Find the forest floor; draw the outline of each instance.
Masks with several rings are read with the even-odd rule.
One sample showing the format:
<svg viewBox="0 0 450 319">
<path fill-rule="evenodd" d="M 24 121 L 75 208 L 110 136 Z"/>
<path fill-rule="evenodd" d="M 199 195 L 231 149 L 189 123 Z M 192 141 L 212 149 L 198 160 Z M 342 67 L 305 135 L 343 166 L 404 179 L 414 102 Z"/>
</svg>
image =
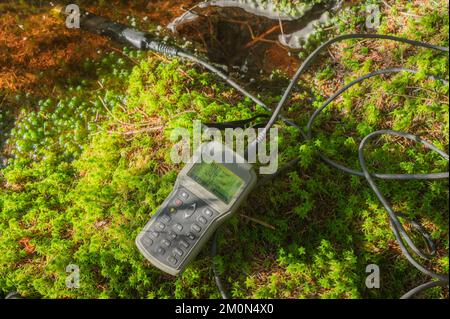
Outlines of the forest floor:
<svg viewBox="0 0 450 319">
<path fill-rule="evenodd" d="M 173 278 L 152 267 L 136 249 L 134 239 L 171 190 L 180 166 L 172 163 L 168 155 L 173 144 L 169 137 L 175 127 L 191 128 L 195 118 L 206 122 L 238 120 L 265 112 L 211 74 L 192 64 L 150 53 L 124 48 L 102 37 L 64 27 L 64 22 L 46 7 L 22 2 L 0 5 L 0 260 L 0 297 L 14 290 L 27 297 L 62 298 L 220 298 L 212 278 L 211 261 L 206 248 L 181 276 Z M 304 127 L 312 112 L 343 85 L 364 74 L 383 68 L 403 66 L 419 70 L 418 76 L 404 73 L 373 78 L 348 90 L 319 117 L 310 142 L 302 141 L 297 131 L 280 124 L 280 164 L 300 155 L 300 162 L 293 170 L 255 192 L 220 233 L 218 267 L 234 298 L 398 298 L 409 289 L 430 280 L 407 262 L 393 236 L 386 212 L 364 180 L 335 170 L 320 161 L 317 150 L 346 165 L 358 168 L 358 144 L 365 135 L 379 129 L 394 129 L 417 134 L 447 153 L 449 147 L 448 84 L 426 79 L 425 73 L 448 79 L 448 55 L 387 41 L 361 40 L 338 43 L 322 55 L 301 80 L 284 113 Z M 269 28 L 260 29 L 253 23 L 254 38 L 242 37 L 240 45 L 249 46 L 248 74 L 240 76 L 245 61 L 234 61 L 238 68 L 229 70 L 238 81 L 270 105 L 275 105 L 290 77 L 311 50 L 326 39 L 343 33 L 372 32 L 401 36 L 448 47 L 448 0 L 434 1 L 384 1 L 380 2 L 381 24 L 377 30 L 366 30 L 367 1 L 352 1 L 334 15 L 332 26 L 316 31 L 304 50 L 290 51 L 274 42 Z M 157 33 L 210 58 L 219 57 L 216 45 L 233 43 L 218 27 L 224 20 L 215 16 L 188 26 L 175 36 L 165 29 L 168 23 L 195 5 L 197 1 L 115 1 L 80 1 L 85 9 L 141 29 Z M 449 217 L 448 180 L 432 181 L 380 181 L 379 186 L 397 211 L 421 223 L 436 243 L 436 257 L 424 263 L 436 272 L 448 273 L 448 223 Z M 370 167 L 380 172 L 419 173 L 448 171 L 448 162 L 414 144 L 398 139 L 383 138 L 374 142 L 367 155 Z M 380 266 L 381 289 L 368 289 L 365 283 L 369 263 Z M 71 264 L 79 265 L 81 282 L 80 289 L 68 289 L 66 267 Z M 431 298 L 448 298 L 448 289 L 434 288 L 420 295 Z M 229 30 L 248 30 L 246 21 L 228 22 Z M 222 55 L 216 62 L 227 65 L 234 50 L 224 59 Z"/>
</svg>

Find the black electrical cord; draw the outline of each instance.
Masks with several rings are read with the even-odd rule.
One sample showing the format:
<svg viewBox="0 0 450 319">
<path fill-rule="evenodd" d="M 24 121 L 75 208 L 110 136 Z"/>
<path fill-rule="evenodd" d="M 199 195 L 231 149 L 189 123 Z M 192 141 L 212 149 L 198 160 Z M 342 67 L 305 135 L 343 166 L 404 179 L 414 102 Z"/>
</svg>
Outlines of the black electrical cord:
<svg viewBox="0 0 450 319">
<path fill-rule="evenodd" d="M 426 268 L 414 259 L 408 248 L 422 258 L 429 259 L 435 252 L 434 243 L 421 225 L 414 221 L 408 221 L 424 238 L 431 252 L 427 253 L 417 247 L 407 233 L 399 219 L 402 214 L 395 214 L 390 205 L 384 198 L 374 182 L 374 178 L 393 180 L 423 180 L 448 178 L 450 173 L 416 174 L 370 174 L 364 161 L 363 152 L 368 139 L 376 135 L 387 134 L 401 136 L 421 143 L 426 147 L 436 152 L 448 160 L 448 155 L 425 141 L 414 135 L 406 133 L 386 130 L 375 132 L 366 136 L 360 144 L 359 153 L 361 171 L 357 171 L 344 166 L 319 153 L 319 157 L 326 163 L 333 167 L 351 175 L 364 176 L 375 193 L 389 214 L 389 219 L 391 227 L 402 251 L 409 262 L 421 272 L 436 280 L 419 286 L 404 294 L 401 298 L 409 298 L 426 289 L 438 286 L 449 286 L 448 274 L 438 274 Z M 384 39 L 407 43 L 415 46 L 419 46 L 444 52 L 449 52 L 448 48 L 392 36 L 376 35 L 353 34 L 342 36 L 329 40 L 314 51 L 302 64 L 290 83 L 267 125 L 264 131 L 253 144 L 252 148 L 263 140 L 274 123 L 286 102 L 292 89 L 300 76 L 313 60 L 323 49 L 336 42 L 348 39 L 359 39 L 363 38 Z M 294 125 L 300 130 L 302 136 L 307 140 L 311 139 L 311 127 L 318 115 L 333 101 L 344 92 L 354 85 L 372 77 L 380 75 L 402 72 L 416 73 L 418 71 L 404 68 L 394 68 L 383 70 L 379 70 L 359 78 L 349 83 L 329 98 L 321 107 L 316 110 L 309 120 L 306 134 L 298 125 Z M 220 286 L 219 290 L 223 296 L 224 291 L 223 285 L 213 261 L 213 268 L 216 283 Z M 213 240 L 211 253 L 213 257 L 217 254 L 217 236 L 215 235 Z M 299 159 L 294 159 L 286 165 L 290 167 Z M 447 83 L 449 82 L 432 76 L 427 77 Z M 271 178 L 267 176 L 262 184 Z M 285 170 L 281 167 L 280 171 Z"/>
<path fill-rule="evenodd" d="M 216 231 L 213 236 L 211 243 L 211 245 L 210 254 L 212 259 L 213 265 L 213 270 L 215 282 L 220 294 L 221 294 L 222 299 L 230 299 L 229 295 L 222 282 L 220 275 L 220 273 L 216 267 L 214 258 L 217 256 L 217 242 L 218 232 Z"/>
<path fill-rule="evenodd" d="M 271 118 L 267 124 L 264 131 L 259 134 L 258 138 L 254 141 L 250 147 L 256 147 L 266 136 L 271 127 L 273 126 L 290 95 L 292 90 L 300 77 L 312 63 L 322 50 L 337 42 L 350 39 L 382 39 L 405 43 L 421 47 L 437 50 L 444 52 L 448 52 L 449 48 L 426 43 L 388 35 L 370 34 L 349 34 L 345 35 L 342 35 L 329 40 L 318 47 L 309 55 L 299 68 L 288 86 L 274 111 Z"/>
<path fill-rule="evenodd" d="M 243 94 L 262 107 L 267 111 L 272 112 L 272 109 L 268 106 L 262 101 L 258 98 L 249 92 L 240 85 L 234 81 L 231 77 L 225 74 L 211 64 L 189 53 L 182 51 L 178 51 L 176 56 L 189 60 L 204 67 L 210 71 L 217 75 L 225 81 L 231 86 Z M 297 124 L 286 118 L 283 115 L 279 115 L 279 118 L 289 125 L 297 128 L 302 129 Z"/>
<path fill-rule="evenodd" d="M 409 248 L 414 251 L 415 254 L 425 259 L 429 259 L 430 257 L 426 252 L 416 247 L 413 241 L 407 233 L 394 210 L 379 189 L 373 177 L 370 173 L 364 157 L 364 150 L 369 140 L 376 136 L 383 135 L 389 135 L 406 138 L 412 141 L 420 143 L 429 149 L 441 155 L 444 159 L 449 160 L 449 155 L 439 149 L 433 145 L 421 139 L 417 136 L 412 134 L 390 130 L 381 130 L 370 133 L 360 143 L 358 152 L 360 165 L 370 186 L 388 213 L 391 227 L 403 253 L 411 264 L 423 273 L 437 280 L 434 284 L 444 286 L 448 285 L 449 281 L 448 275 L 438 274 L 428 269 L 414 259 L 408 249 Z M 423 285 L 415 288 L 401 297 L 404 298 L 411 296 L 425 289 L 429 288 L 429 285 Z M 429 236 L 424 238 L 428 240 Z"/>
</svg>

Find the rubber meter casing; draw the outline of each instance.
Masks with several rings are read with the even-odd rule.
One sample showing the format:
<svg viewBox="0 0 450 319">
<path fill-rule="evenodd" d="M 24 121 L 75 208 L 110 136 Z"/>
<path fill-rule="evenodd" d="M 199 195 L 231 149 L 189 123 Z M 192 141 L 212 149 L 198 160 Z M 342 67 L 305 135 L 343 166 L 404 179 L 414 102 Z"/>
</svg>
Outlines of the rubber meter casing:
<svg viewBox="0 0 450 319">
<path fill-rule="evenodd" d="M 177 275 L 182 272 L 197 255 L 217 228 L 226 220 L 231 217 L 255 185 L 257 178 L 252 166 L 239 155 L 223 144 L 216 142 L 210 142 L 204 144 L 197 150 L 189 163 L 182 169 L 178 176 L 173 190 L 142 230 L 136 239 L 136 244 L 140 251 L 154 266 L 172 275 Z M 206 154 L 215 154 L 215 158 L 222 158 L 221 162 L 202 161 L 201 151 Z M 233 159 L 230 163 L 224 159 Z"/>
</svg>

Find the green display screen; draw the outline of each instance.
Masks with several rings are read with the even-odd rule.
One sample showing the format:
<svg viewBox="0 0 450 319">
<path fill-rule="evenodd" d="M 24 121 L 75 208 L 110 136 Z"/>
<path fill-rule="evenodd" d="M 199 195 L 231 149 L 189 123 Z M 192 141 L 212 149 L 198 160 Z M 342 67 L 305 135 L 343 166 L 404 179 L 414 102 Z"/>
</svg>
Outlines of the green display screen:
<svg viewBox="0 0 450 319">
<path fill-rule="evenodd" d="M 234 195 L 237 193 L 244 183 L 244 181 L 237 175 L 222 165 L 212 162 L 214 163 L 203 163 L 195 164 L 188 173 L 188 176 L 194 180 L 219 198 L 226 203 L 229 204 Z"/>
</svg>

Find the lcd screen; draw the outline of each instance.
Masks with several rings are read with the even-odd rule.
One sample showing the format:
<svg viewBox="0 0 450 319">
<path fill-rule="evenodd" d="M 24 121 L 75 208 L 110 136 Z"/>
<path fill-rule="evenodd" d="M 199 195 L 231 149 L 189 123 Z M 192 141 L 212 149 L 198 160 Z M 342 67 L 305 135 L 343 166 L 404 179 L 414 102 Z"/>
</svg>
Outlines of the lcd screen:
<svg viewBox="0 0 450 319">
<path fill-rule="evenodd" d="M 245 182 L 237 175 L 228 169 L 223 165 L 214 162 L 212 163 L 203 163 L 195 164 L 188 173 L 188 176 L 208 190 L 223 201 L 228 204 L 240 189 Z"/>
</svg>

